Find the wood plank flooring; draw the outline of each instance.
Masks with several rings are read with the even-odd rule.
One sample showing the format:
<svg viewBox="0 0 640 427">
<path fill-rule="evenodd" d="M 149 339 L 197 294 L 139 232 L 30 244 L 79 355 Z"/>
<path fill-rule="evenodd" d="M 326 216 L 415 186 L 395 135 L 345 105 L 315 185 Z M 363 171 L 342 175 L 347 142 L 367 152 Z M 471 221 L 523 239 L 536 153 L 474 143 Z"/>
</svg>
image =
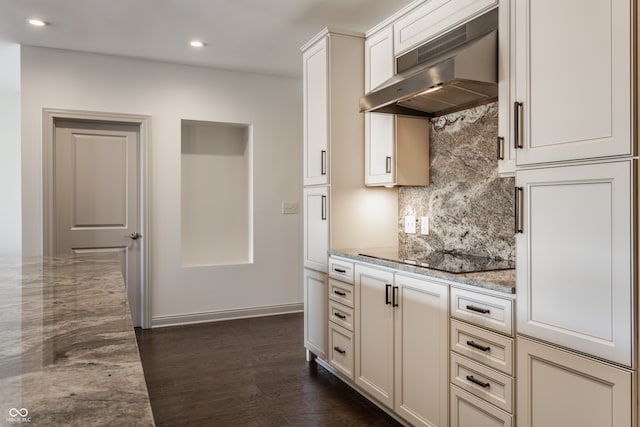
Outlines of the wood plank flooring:
<svg viewBox="0 0 640 427">
<path fill-rule="evenodd" d="M 158 426 L 201 426 L 266 427 L 397 426 L 401 425 L 319 365 L 306 362 L 303 344 L 303 317 L 301 313 L 149 330 L 135 329 L 154 416 Z"/>
</svg>

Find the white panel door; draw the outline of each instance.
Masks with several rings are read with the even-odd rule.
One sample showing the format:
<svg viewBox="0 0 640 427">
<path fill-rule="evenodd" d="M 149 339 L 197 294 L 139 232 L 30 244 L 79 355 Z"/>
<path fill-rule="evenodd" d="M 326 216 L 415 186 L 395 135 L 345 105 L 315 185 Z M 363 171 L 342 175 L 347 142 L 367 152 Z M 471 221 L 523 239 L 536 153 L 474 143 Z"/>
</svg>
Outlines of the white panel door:
<svg viewBox="0 0 640 427">
<path fill-rule="evenodd" d="M 304 76 L 303 80 L 304 126 L 304 166 L 304 185 L 321 185 L 329 183 L 328 142 L 328 39 L 324 38 L 303 53 L 303 70 Z"/>
<path fill-rule="evenodd" d="M 547 345 L 524 339 L 519 337 L 517 341 L 517 385 L 517 415 L 519 427 L 565 427 L 569 426 L 592 427 L 630 427 L 632 420 L 633 393 L 632 388 L 632 372 Z"/>
<path fill-rule="evenodd" d="M 328 218 L 329 212 L 328 187 L 310 187 L 303 190 L 304 204 L 304 266 L 310 268 L 327 273 L 328 256 L 327 251 L 329 247 L 329 222 Z"/>
<path fill-rule="evenodd" d="M 365 185 L 378 185 L 393 184 L 395 180 L 394 166 L 395 162 L 395 115 L 379 113 L 365 113 Z M 395 74 L 395 61 L 393 51 L 393 28 L 389 27 L 368 38 L 365 43 L 365 91 L 370 92 Z"/>
<path fill-rule="evenodd" d="M 356 309 L 355 330 L 356 334 L 355 367 L 356 384 L 388 407 L 393 409 L 394 369 L 394 310 L 392 302 L 393 272 L 388 271 L 357 264 L 355 268 L 355 285 Z"/>
<path fill-rule="evenodd" d="M 523 148 L 517 152 L 517 165 L 632 154 L 632 49 L 632 2 L 628 0 L 525 0 L 512 2 L 515 14 L 514 30 L 515 79 L 516 83 L 514 102 L 523 104 L 514 107 L 514 120 L 517 125 L 514 130 L 514 144 L 522 144 Z"/>
<path fill-rule="evenodd" d="M 55 131 L 54 152 L 54 246 L 56 255 L 72 253 L 117 252 L 120 256 L 134 325 L 139 326 L 141 322 L 140 303 L 140 244 L 136 236 L 139 231 L 138 199 L 139 183 L 138 165 L 139 143 L 139 132 L 136 127 L 103 123 L 57 122 Z"/>
<path fill-rule="evenodd" d="M 325 358 L 327 349 L 328 311 L 327 305 L 328 301 L 327 286 L 327 279 L 325 274 L 304 268 L 304 332 L 305 348 L 317 356 Z"/>
<path fill-rule="evenodd" d="M 448 400 L 448 334 L 449 326 L 448 303 L 449 286 L 396 274 L 394 291 L 398 300 L 395 313 L 395 411 L 416 426 L 447 426 L 449 409 Z"/>
<path fill-rule="evenodd" d="M 516 185 L 523 189 L 522 204 L 523 232 L 516 235 L 517 271 L 517 332 L 573 349 L 627 366 L 632 366 L 632 332 L 634 296 L 632 278 L 632 239 L 633 201 L 632 185 L 636 161 L 619 161 L 615 162 L 518 171 L 516 175 Z"/>
</svg>

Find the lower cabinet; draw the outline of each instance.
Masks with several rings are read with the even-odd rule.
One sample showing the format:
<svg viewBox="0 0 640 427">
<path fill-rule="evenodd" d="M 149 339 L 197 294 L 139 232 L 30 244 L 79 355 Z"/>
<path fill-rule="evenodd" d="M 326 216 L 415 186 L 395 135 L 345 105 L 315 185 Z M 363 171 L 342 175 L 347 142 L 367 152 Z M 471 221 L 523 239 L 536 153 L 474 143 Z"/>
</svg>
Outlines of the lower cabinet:
<svg viewBox="0 0 640 427">
<path fill-rule="evenodd" d="M 304 340 L 308 361 L 312 358 L 312 354 L 322 358 L 326 358 L 327 348 L 327 322 L 328 302 L 327 293 L 328 287 L 326 274 L 308 269 L 304 269 L 304 308 L 305 312 L 304 321 Z"/>
<path fill-rule="evenodd" d="M 451 388 L 451 427 L 513 427 L 512 416 L 498 409 L 492 405 L 457 387 L 452 385 Z"/>
<path fill-rule="evenodd" d="M 561 349 L 518 336 L 517 343 L 517 371 L 518 375 L 517 398 L 517 415 L 519 427 L 562 427 L 569 426 L 592 427 L 630 427 L 632 423 L 632 409 L 633 401 L 632 384 L 633 376 L 632 371 L 621 368 Z"/>
<path fill-rule="evenodd" d="M 388 407 L 414 426 L 448 426 L 448 286 L 411 276 L 396 274 L 391 270 L 356 264 L 355 269 L 355 380 L 356 384 L 381 403 Z"/>
</svg>

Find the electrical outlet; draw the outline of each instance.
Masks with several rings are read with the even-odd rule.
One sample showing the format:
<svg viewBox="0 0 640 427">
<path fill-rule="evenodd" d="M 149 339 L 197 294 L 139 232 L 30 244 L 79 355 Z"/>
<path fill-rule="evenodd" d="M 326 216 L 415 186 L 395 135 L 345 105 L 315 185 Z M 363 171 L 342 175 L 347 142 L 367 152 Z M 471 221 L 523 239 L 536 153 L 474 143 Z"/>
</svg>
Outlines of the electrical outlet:
<svg viewBox="0 0 640 427">
<path fill-rule="evenodd" d="M 282 202 L 282 214 L 297 214 L 298 212 L 298 204 L 295 202 Z"/>
<path fill-rule="evenodd" d="M 405 216 L 404 219 L 404 232 L 408 234 L 415 234 L 416 232 L 416 217 L 414 216 Z"/>
<path fill-rule="evenodd" d="M 423 216 L 420 219 L 420 225 L 421 235 L 429 235 L 429 217 Z"/>
</svg>

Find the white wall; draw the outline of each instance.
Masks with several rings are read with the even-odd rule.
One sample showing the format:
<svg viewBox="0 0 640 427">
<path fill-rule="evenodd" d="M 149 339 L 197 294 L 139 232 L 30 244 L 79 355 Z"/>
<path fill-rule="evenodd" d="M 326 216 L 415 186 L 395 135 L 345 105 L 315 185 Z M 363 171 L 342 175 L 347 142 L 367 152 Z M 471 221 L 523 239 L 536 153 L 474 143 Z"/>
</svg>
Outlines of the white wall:
<svg viewBox="0 0 640 427">
<path fill-rule="evenodd" d="M 41 254 L 42 247 L 42 108 L 53 108 L 151 115 L 152 119 L 150 156 L 151 182 L 151 262 L 152 316 L 155 324 L 170 323 L 174 316 L 300 303 L 302 299 L 299 236 L 301 219 L 299 215 L 281 215 L 281 201 L 299 200 L 301 178 L 300 165 L 302 92 L 300 80 L 255 74 L 224 71 L 134 59 L 34 47 L 22 47 L 22 104 L 23 250 L 25 254 Z M 181 119 L 253 124 L 254 174 L 254 263 L 250 265 L 182 267 L 180 250 L 181 208 Z"/>
<path fill-rule="evenodd" d="M 0 57 L 2 61 L 0 68 L 0 182 L 2 186 L 0 190 L 0 256 L 15 255 L 21 255 L 21 204 L 20 131 L 20 46 L 16 44 L 0 43 Z"/>
</svg>

